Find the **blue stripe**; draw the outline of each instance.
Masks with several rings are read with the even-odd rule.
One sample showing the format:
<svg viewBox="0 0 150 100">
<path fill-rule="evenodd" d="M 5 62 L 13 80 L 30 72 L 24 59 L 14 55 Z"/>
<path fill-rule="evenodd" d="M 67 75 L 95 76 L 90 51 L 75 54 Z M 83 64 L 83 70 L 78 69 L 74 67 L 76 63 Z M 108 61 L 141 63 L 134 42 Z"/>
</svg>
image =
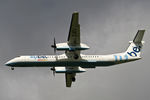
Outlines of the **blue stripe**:
<svg viewBox="0 0 150 100">
<path fill-rule="evenodd" d="M 117 57 L 118 56 L 114 55 L 115 59 L 115 61 L 117 61 Z"/>
<path fill-rule="evenodd" d="M 120 56 L 120 62 L 122 60 L 122 56 Z"/>
<path fill-rule="evenodd" d="M 128 56 L 127 55 L 124 56 L 126 61 L 127 59 L 128 61 Z"/>
</svg>

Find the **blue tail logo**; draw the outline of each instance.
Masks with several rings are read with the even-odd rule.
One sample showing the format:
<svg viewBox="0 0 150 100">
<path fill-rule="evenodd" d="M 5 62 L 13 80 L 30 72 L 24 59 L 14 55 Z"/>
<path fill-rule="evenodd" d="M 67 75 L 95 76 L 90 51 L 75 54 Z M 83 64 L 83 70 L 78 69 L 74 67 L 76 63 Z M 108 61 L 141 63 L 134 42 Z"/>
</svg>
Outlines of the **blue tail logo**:
<svg viewBox="0 0 150 100">
<path fill-rule="evenodd" d="M 141 46 L 137 46 L 139 47 L 133 47 L 133 51 L 129 52 L 127 52 L 128 55 L 134 57 L 138 56 L 137 55 L 137 52 L 138 54 L 141 50 Z"/>
</svg>

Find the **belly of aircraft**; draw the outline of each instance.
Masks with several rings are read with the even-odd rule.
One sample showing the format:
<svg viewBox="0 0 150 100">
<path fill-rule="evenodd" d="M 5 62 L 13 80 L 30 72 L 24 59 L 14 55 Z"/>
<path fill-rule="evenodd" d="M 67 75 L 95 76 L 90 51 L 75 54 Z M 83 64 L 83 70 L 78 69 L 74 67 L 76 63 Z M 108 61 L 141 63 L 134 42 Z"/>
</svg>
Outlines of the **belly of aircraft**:
<svg viewBox="0 0 150 100">
<path fill-rule="evenodd" d="M 20 62 L 12 63 L 11 66 L 16 67 L 52 67 L 50 66 L 54 67 L 55 65 L 55 67 L 59 66 L 57 67 L 62 66 L 72 66 L 70 67 L 75 66 L 80 66 L 84 68 L 99 66 L 108 66 L 116 64 L 114 62 L 106 61 L 43 61 L 33 62 L 29 62 L 25 61 L 27 62 Z"/>
</svg>

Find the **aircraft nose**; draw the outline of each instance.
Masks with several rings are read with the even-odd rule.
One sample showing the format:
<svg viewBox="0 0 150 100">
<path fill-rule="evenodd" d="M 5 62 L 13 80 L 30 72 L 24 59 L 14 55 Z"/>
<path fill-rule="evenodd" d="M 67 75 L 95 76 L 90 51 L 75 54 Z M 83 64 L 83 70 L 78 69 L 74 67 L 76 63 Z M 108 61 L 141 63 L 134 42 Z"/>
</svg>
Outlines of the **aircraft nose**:
<svg viewBox="0 0 150 100">
<path fill-rule="evenodd" d="M 12 59 L 5 63 L 6 66 L 14 66 L 15 61 L 16 63 L 15 59 L 16 58 Z"/>
<path fill-rule="evenodd" d="M 5 63 L 6 66 L 11 66 L 12 65 L 12 61 L 11 60 Z"/>
</svg>

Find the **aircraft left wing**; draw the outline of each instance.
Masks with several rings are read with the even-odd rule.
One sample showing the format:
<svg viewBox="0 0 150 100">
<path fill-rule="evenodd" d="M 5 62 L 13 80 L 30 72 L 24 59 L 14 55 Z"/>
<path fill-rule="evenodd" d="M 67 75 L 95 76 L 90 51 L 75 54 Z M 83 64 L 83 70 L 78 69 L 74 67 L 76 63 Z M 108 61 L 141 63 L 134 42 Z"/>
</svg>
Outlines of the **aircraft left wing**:
<svg viewBox="0 0 150 100">
<path fill-rule="evenodd" d="M 68 39 L 68 45 L 71 46 L 79 46 L 80 44 L 80 30 L 79 17 L 79 13 L 78 12 L 74 12 L 72 15 L 72 17 L 70 27 Z"/>
<path fill-rule="evenodd" d="M 72 17 L 69 31 L 68 40 L 67 38 L 67 43 L 57 43 L 56 45 L 55 40 L 54 38 L 54 45 L 51 46 L 54 48 L 56 48 L 56 50 L 60 50 L 71 51 L 77 51 L 86 50 L 90 48 L 85 44 L 81 43 L 80 38 L 80 30 L 79 17 L 79 13 L 78 12 L 74 12 L 72 15 Z"/>
</svg>

